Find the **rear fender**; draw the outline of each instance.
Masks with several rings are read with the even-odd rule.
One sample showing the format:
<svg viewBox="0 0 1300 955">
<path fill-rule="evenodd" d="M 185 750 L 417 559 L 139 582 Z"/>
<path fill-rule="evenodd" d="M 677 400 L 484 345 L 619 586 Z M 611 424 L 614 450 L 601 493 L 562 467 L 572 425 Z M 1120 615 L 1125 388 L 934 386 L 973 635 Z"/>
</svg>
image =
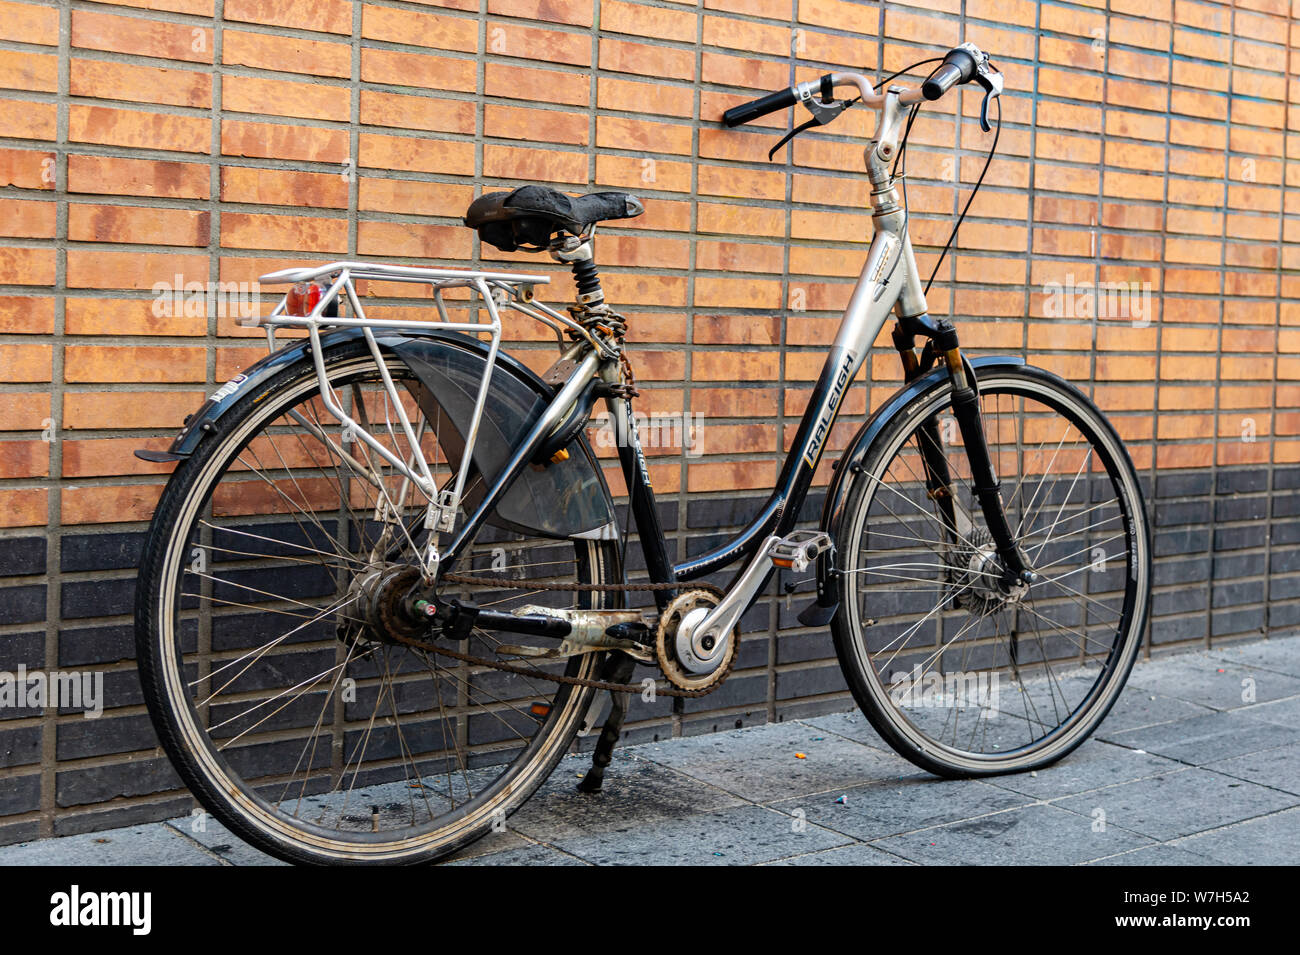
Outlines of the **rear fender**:
<svg viewBox="0 0 1300 955">
<path fill-rule="evenodd" d="M 612 498 L 585 434 L 580 433 L 567 445 L 568 459 L 540 467 L 527 467 L 507 492 L 493 516 L 493 523 L 522 533 L 557 538 L 615 539 L 618 535 Z M 487 367 L 488 345 L 471 336 L 432 328 L 416 334 L 376 336 L 381 348 L 402 360 L 421 382 L 411 389 L 432 428 L 436 429 L 453 470 L 459 466 L 480 383 Z M 469 509 L 500 473 L 512 451 L 540 415 L 555 392 L 521 362 L 499 352 L 473 455 L 466 504 Z M 299 341 L 262 358 L 217 390 L 186 421 L 167 452 L 149 454 L 150 460 L 181 460 L 190 456 L 226 413 L 248 395 L 259 401 L 270 393 L 274 377 L 296 363 L 311 360 L 309 341 Z M 321 336 L 325 353 L 362 337 L 361 329 L 347 329 Z"/>
</svg>

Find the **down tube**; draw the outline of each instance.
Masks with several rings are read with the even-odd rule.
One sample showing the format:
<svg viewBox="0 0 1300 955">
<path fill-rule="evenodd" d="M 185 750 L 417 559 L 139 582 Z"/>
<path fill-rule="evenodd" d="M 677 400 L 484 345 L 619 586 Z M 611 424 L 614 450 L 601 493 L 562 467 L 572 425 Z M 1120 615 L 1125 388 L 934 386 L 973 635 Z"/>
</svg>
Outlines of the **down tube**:
<svg viewBox="0 0 1300 955">
<path fill-rule="evenodd" d="M 774 491 L 754 519 L 734 538 L 715 549 L 674 567 L 675 576 L 682 580 L 698 579 L 721 569 L 753 551 L 770 533 L 787 534 L 796 524 L 805 497 L 839 411 L 843 399 L 907 281 L 907 258 L 900 255 L 904 245 L 892 232 L 878 231 L 830 352 L 809 401 Z"/>
</svg>

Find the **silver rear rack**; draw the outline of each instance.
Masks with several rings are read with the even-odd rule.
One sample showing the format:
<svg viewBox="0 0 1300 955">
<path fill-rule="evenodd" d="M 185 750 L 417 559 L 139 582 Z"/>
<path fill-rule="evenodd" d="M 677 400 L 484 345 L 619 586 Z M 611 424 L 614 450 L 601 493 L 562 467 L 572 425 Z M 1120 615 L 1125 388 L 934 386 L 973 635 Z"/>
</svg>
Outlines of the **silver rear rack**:
<svg viewBox="0 0 1300 955">
<path fill-rule="evenodd" d="M 602 353 L 608 348 L 568 316 L 535 300 L 535 286 L 549 283 L 549 277 L 508 272 L 476 271 L 346 261 L 277 271 L 259 277 L 260 285 L 290 285 L 319 282 L 324 291 L 308 315 L 289 315 L 287 293 L 268 315 L 241 320 L 241 325 L 265 328 L 270 349 L 276 350 L 275 333 L 278 328 L 303 328 L 307 331 L 323 404 L 348 432 L 357 437 L 420 490 L 429 502 L 425 522 L 432 532 L 423 559 L 425 573 L 431 577 L 437 568 L 436 532 L 453 532 L 502 338 L 501 310 L 511 308 L 554 329 L 560 349 L 565 349 L 565 331 L 592 342 Z M 390 374 L 374 331 L 414 331 L 431 328 L 489 337 L 485 369 L 457 475 L 439 489 Z M 322 332 L 359 327 L 379 370 L 385 390 L 391 399 L 411 454 L 406 461 L 348 414 L 327 377 L 321 339 Z M 358 280 L 427 284 L 437 312 L 426 320 L 368 318 L 354 284 Z M 487 321 L 452 321 L 444 294 L 459 290 L 469 290 L 469 302 L 457 301 L 456 307 L 468 307 L 478 318 L 485 310 Z M 344 457 L 368 479 L 366 464 L 349 454 Z M 310 422 L 300 423 L 315 431 Z"/>
</svg>

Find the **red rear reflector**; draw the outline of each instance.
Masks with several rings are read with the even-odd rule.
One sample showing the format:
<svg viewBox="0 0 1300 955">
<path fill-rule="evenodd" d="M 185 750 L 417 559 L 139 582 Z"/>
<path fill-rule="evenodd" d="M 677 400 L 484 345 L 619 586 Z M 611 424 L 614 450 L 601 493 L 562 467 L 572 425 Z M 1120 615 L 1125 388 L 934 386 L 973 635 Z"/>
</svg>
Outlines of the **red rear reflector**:
<svg viewBox="0 0 1300 955">
<path fill-rule="evenodd" d="M 301 317 L 309 315 L 319 302 L 323 293 L 322 287 L 315 283 L 298 283 L 291 287 L 286 297 L 286 314 Z"/>
<path fill-rule="evenodd" d="M 540 717 L 544 717 L 548 716 L 551 710 L 551 705 L 544 703 L 535 703 L 531 705 L 530 710 L 532 714 Z"/>
</svg>

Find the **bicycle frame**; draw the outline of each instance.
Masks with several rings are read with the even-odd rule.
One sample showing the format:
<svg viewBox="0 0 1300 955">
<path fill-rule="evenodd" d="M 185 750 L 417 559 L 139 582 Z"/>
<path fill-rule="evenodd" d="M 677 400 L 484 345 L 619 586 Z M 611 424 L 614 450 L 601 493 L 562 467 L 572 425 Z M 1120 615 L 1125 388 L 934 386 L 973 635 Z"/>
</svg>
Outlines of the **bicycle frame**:
<svg viewBox="0 0 1300 955">
<path fill-rule="evenodd" d="M 891 169 L 907 108 L 916 101 L 915 92 L 896 86 L 880 97 L 881 120 L 876 139 L 865 152 L 871 182 L 874 235 L 862 270 L 772 493 L 757 515 L 732 539 L 705 554 L 674 565 L 657 514 L 654 492 L 628 398 L 608 393 L 606 401 L 612 420 L 625 423 L 618 453 L 650 579 L 657 584 L 696 580 L 749 557 L 701 629 L 728 633 L 774 572 L 767 551 L 793 530 L 847 391 L 892 312 L 898 318 L 895 340 L 908 381 L 923 372 L 914 350 L 915 335 L 925 335 L 944 360 L 954 384 L 953 406 L 971 465 L 974 489 L 1009 579 L 1028 573 L 1007 523 L 984 437 L 973 370 L 959 352 L 956 330 L 947 320 L 931 321 L 908 230 L 906 211 L 899 202 Z M 552 326 L 580 333 L 562 354 L 574 367 L 510 457 L 508 462 L 458 530 L 450 517 L 460 502 L 470 455 L 468 446 L 452 491 L 432 489 L 424 462 L 415 470 L 371 440 L 366 442 L 430 496 L 429 541 L 423 558 L 428 579 L 451 567 L 473 540 L 498 502 L 594 382 L 617 386 L 622 380 L 619 351 L 561 314 L 532 300 L 532 276 L 449 273 L 435 277 L 448 287 L 473 287 L 487 306 L 491 324 L 463 328 L 493 334 L 493 355 L 501 334 L 497 305 L 506 305 L 545 321 L 534 309 L 543 309 Z M 410 323 L 379 323 L 365 318 L 348 275 L 429 282 L 431 270 L 343 263 L 350 269 L 333 280 L 327 298 L 345 294 L 360 326 Z M 956 534 L 956 518 L 946 462 L 923 447 L 927 486 Z M 346 425 L 355 425 L 328 393 L 319 347 L 313 351 L 328 408 Z M 337 266 L 311 270 L 288 270 L 265 278 L 301 282 Z M 258 324 L 303 324 L 303 319 L 285 319 L 282 306 Z M 315 342 L 325 296 L 306 322 Z M 512 630 L 510 615 L 488 614 L 496 625 Z M 434 542 L 439 532 L 452 532 L 449 544 L 440 550 Z M 672 596 L 668 590 L 655 592 L 661 609 Z M 383 383 L 397 400 L 391 380 Z M 447 319 L 439 298 L 440 317 Z"/>
</svg>

